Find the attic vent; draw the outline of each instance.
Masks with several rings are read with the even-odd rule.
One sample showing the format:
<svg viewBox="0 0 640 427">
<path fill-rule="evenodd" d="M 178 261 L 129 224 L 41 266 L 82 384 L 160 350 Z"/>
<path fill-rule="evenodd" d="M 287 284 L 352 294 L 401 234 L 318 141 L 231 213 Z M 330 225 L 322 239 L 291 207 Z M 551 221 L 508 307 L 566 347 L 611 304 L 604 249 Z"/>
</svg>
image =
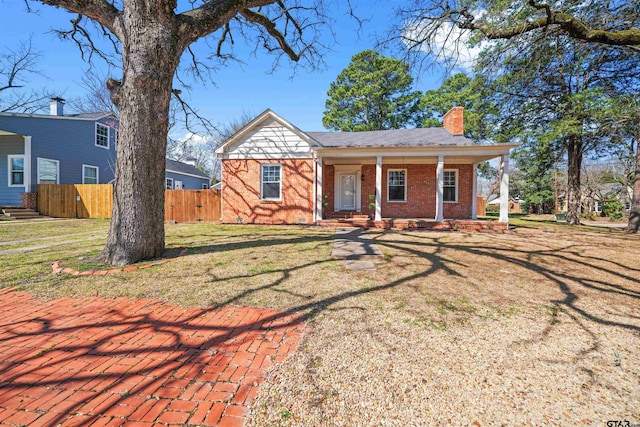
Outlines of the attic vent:
<svg viewBox="0 0 640 427">
<path fill-rule="evenodd" d="M 243 223 L 244 221 L 244 219 L 240 217 L 237 217 L 236 219 L 236 223 Z"/>
</svg>

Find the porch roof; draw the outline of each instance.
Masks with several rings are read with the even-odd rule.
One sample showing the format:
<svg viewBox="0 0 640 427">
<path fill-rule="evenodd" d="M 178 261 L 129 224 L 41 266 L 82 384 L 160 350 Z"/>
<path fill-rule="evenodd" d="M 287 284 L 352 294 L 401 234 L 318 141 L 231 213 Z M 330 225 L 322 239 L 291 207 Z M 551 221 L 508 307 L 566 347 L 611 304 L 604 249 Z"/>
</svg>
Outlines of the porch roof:
<svg viewBox="0 0 640 427">
<path fill-rule="evenodd" d="M 401 129 L 355 132 L 307 132 L 305 133 L 318 142 L 321 147 L 330 148 L 396 147 L 413 147 L 444 146 L 451 147 L 470 146 L 479 145 L 462 135 L 453 135 L 443 128 L 416 128 L 414 129 Z"/>
<path fill-rule="evenodd" d="M 9 131 L 5 131 L 7 130 L 0 129 L 0 137 L 7 136 L 21 136 L 21 134 L 16 133 Z"/>
</svg>

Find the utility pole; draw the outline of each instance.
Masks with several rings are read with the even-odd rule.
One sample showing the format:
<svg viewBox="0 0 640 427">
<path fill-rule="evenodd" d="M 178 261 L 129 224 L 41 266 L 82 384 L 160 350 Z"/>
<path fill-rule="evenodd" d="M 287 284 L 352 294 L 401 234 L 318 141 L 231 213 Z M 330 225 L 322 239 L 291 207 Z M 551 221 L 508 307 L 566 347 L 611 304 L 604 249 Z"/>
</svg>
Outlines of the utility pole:
<svg viewBox="0 0 640 427">
<path fill-rule="evenodd" d="M 554 163 L 554 171 L 555 191 L 555 209 L 554 213 L 556 214 L 559 213 L 558 206 L 558 178 L 557 163 Z"/>
</svg>

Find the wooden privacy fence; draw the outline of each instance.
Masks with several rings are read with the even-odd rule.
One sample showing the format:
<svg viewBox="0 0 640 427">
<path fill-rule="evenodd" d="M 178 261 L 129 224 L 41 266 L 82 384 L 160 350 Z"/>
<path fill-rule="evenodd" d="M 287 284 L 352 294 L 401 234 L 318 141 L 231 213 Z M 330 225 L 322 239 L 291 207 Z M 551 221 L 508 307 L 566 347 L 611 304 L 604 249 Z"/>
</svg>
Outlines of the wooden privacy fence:
<svg viewBox="0 0 640 427">
<path fill-rule="evenodd" d="M 39 184 L 37 187 L 37 207 L 39 212 L 43 215 L 62 218 L 111 218 L 113 188 L 111 184 Z"/>
<path fill-rule="evenodd" d="M 172 221 L 180 223 L 207 222 L 215 222 L 220 220 L 221 216 L 221 197 L 220 190 L 212 190 L 165 190 L 165 221 Z"/>
<path fill-rule="evenodd" d="M 39 184 L 37 188 L 37 203 L 38 211 L 43 215 L 62 218 L 110 218 L 112 213 L 113 193 L 113 186 L 109 184 Z M 165 220 L 182 223 L 191 222 L 215 222 L 220 220 L 221 214 L 221 196 L 219 190 L 165 190 Z"/>
</svg>

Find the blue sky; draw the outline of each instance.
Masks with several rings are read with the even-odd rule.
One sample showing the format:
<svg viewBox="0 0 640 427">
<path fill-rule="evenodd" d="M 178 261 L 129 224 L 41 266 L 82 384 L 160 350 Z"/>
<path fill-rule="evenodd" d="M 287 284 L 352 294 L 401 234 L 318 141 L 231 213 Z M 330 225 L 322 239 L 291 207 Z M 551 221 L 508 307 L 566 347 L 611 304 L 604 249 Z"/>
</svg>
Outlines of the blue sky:
<svg viewBox="0 0 640 427">
<path fill-rule="evenodd" d="M 252 47 L 241 47 L 237 42 L 235 51 L 244 64 L 231 64 L 220 69 L 214 74 L 215 85 L 204 86 L 196 84 L 192 92 L 186 94 L 193 106 L 203 115 L 214 123 L 225 123 L 241 116 L 244 112 L 258 114 L 269 107 L 305 131 L 323 130 L 322 119 L 327 90 L 330 84 L 349 63 L 352 56 L 365 49 L 375 48 L 375 35 L 382 36 L 389 28 L 393 14 L 393 5 L 399 1 L 368 0 L 354 2 L 359 17 L 367 20 L 358 34 L 357 23 L 348 17 L 346 8 L 336 10 L 334 29 L 336 40 L 324 57 L 327 69 L 311 71 L 299 67 L 295 73 L 291 61 L 283 61 L 274 73 L 270 73 L 273 59 L 259 50 L 256 56 L 251 55 Z M 41 53 L 40 68 L 45 76 L 32 76 L 29 83 L 35 88 L 45 87 L 68 99 L 82 95 L 83 89 L 80 82 L 88 67 L 83 61 L 76 46 L 71 42 L 59 40 L 50 30 L 54 28 L 69 28 L 69 21 L 75 15 L 47 6 L 37 5 L 38 14 L 27 13 L 23 2 L 19 0 L 0 0 L 4 24 L 0 28 L 0 49 L 14 48 L 21 41 L 27 41 L 31 36 L 34 49 Z M 422 91 L 439 87 L 442 82 L 442 75 L 423 71 L 416 79 L 415 88 Z"/>
</svg>

